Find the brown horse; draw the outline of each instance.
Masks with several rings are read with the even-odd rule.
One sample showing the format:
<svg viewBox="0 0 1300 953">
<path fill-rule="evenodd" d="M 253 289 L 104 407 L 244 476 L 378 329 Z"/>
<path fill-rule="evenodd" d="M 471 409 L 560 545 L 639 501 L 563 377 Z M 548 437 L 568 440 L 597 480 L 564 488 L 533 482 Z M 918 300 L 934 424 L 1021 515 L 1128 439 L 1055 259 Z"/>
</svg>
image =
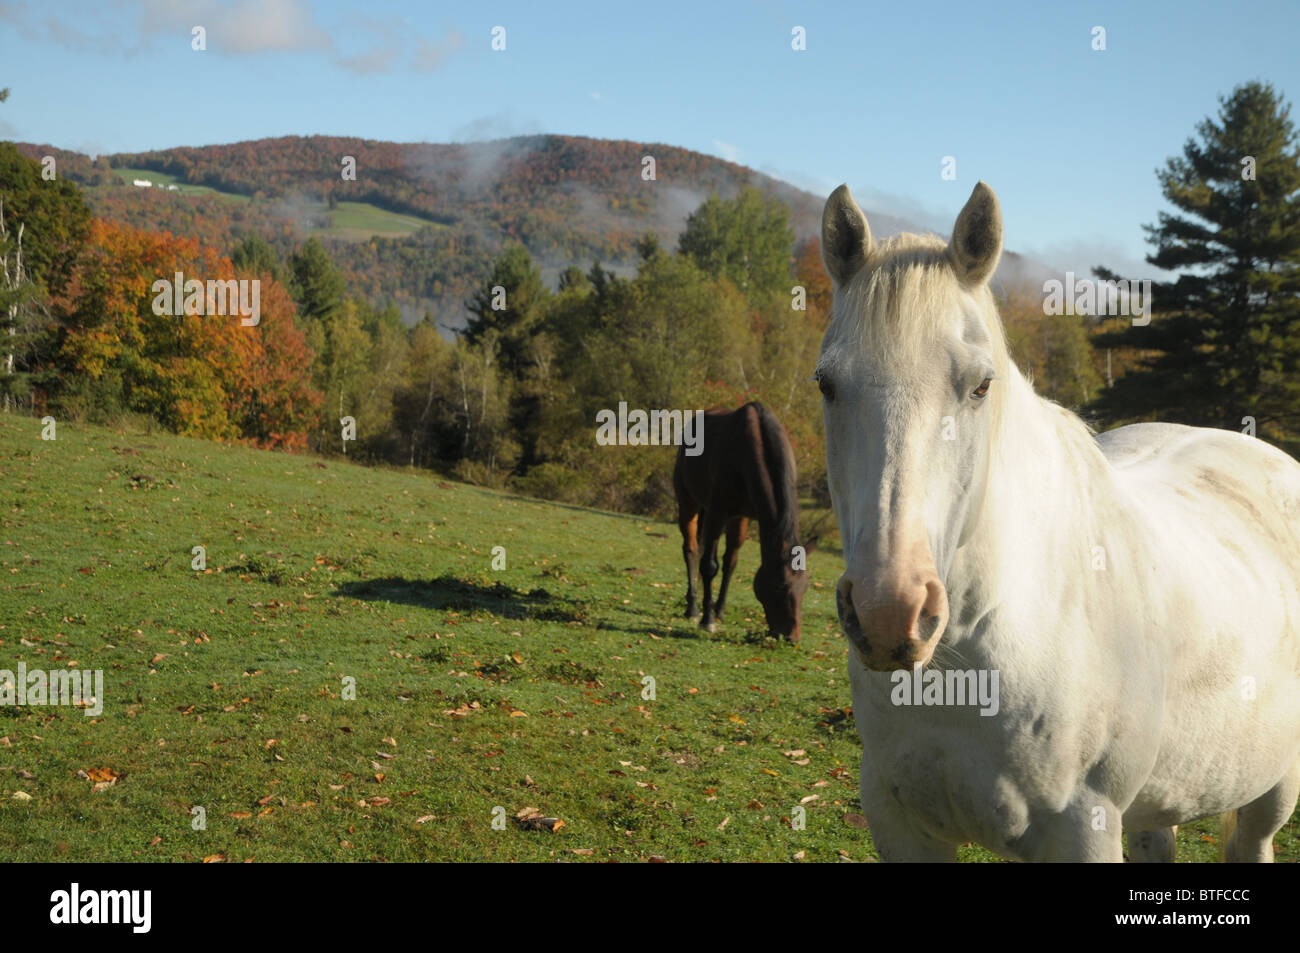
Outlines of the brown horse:
<svg viewBox="0 0 1300 953">
<path fill-rule="evenodd" d="M 690 456 L 680 447 L 673 476 L 688 584 L 686 618 L 697 616 L 695 577 L 698 565 L 703 585 L 703 614 L 700 625 L 712 632 L 722 616 L 729 584 L 750 519 L 758 519 L 761 563 L 752 586 L 764 609 L 770 634 L 799 642 L 801 601 L 809 582 L 798 541 L 798 512 L 794 458 L 785 429 L 771 412 L 755 401 L 733 411 L 716 408 L 705 411 L 702 454 Z M 716 604 L 712 601 L 712 582 L 718 571 L 717 544 L 725 528 L 727 544 L 723 562 L 723 574 Z"/>
</svg>

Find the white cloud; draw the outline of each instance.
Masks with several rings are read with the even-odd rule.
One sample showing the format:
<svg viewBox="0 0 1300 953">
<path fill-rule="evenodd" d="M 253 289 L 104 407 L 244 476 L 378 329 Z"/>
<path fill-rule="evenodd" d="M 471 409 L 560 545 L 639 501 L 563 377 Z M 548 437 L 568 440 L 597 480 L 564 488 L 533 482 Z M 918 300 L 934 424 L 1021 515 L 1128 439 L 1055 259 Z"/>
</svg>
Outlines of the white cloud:
<svg viewBox="0 0 1300 953">
<path fill-rule="evenodd" d="M 417 72 L 431 72 L 441 68 L 445 63 L 446 59 L 463 47 L 465 42 L 465 34 L 453 29 L 448 32 L 444 39 L 439 42 L 431 42 L 423 38 L 418 39 L 413 64 Z"/>
<path fill-rule="evenodd" d="M 30 0 L 0 0 L 0 20 L 25 38 L 83 52 L 116 51 L 128 57 L 165 45 L 188 49 L 194 27 L 204 27 L 207 54 L 241 56 L 301 52 L 325 55 L 334 66 L 361 75 L 393 72 L 404 66 L 421 73 L 440 69 L 465 43 L 465 36 L 453 27 L 445 30 L 441 40 L 421 36 L 405 19 L 383 20 L 354 13 L 346 14 L 346 23 L 325 25 L 312 0 L 121 0 L 65 3 L 56 15 L 35 16 Z M 135 37 L 124 42 L 121 24 L 136 19 Z M 352 42 L 355 35 L 373 38 L 369 46 Z"/>
<path fill-rule="evenodd" d="M 738 147 L 718 139 L 713 139 L 713 146 L 720 156 L 730 162 L 737 163 L 740 161 L 740 151 Z"/>
<path fill-rule="evenodd" d="M 765 165 L 758 170 L 764 174 L 789 184 L 819 197 L 827 196 L 841 183 L 831 180 L 797 171 L 788 170 L 769 165 Z"/>
<path fill-rule="evenodd" d="M 232 5 L 221 0 L 139 0 L 141 34 L 175 33 L 179 36 L 188 36 L 194 26 L 204 26 L 208 51 L 240 54 L 333 49 L 335 41 L 317 24 L 315 12 L 305 0 L 238 0 Z"/>
<path fill-rule="evenodd" d="M 1115 271 L 1123 278 L 1138 280 L 1146 278 L 1164 280 L 1169 274 L 1148 264 L 1123 244 L 1107 238 L 1099 237 L 1094 239 L 1077 239 L 1065 242 L 1057 242 L 1020 249 L 1022 254 L 1063 272 L 1071 271 L 1079 278 L 1092 277 L 1093 268 L 1100 265 Z"/>
</svg>

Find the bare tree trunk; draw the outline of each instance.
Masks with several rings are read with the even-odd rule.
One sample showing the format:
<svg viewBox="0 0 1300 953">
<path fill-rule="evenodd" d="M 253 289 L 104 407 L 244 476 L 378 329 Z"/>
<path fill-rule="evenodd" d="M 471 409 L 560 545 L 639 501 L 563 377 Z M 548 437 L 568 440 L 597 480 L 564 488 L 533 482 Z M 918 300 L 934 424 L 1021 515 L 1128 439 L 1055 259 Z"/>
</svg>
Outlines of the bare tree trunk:
<svg viewBox="0 0 1300 953">
<path fill-rule="evenodd" d="M 0 198 L 0 243 L 6 246 L 5 252 L 0 258 L 3 268 L 3 278 L 5 290 L 14 294 L 14 299 L 7 308 L 6 330 L 9 337 L 16 337 L 20 304 L 17 293 L 25 281 L 25 276 L 22 258 L 22 242 L 26 223 L 19 223 L 16 242 L 14 267 L 11 272 L 9 252 L 7 248 L 9 235 L 3 216 L 3 200 Z M 0 364 L 4 368 L 3 375 L 8 378 L 14 374 L 15 354 L 11 345 Z M 11 408 L 11 398 L 6 388 L 4 399 L 4 412 L 9 412 Z"/>
<path fill-rule="evenodd" d="M 467 458 L 470 439 L 470 433 L 472 422 L 468 400 L 468 392 L 465 368 L 465 359 L 466 355 L 463 353 L 458 356 L 458 373 L 462 394 L 462 404 L 465 421 L 465 429 L 462 444 L 462 459 Z"/>
</svg>

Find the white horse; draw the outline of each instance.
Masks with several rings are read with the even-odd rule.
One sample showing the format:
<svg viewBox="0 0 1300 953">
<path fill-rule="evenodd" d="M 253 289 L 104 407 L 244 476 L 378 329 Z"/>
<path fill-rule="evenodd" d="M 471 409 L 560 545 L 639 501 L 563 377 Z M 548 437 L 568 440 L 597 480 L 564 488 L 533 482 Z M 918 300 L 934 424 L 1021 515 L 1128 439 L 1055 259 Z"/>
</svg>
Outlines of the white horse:
<svg viewBox="0 0 1300 953">
<path fill-rule="evenodd" d="M 1010 360 L 989 282 L 1002 250 L 1002 216 L 994 191 L 980 182 L 956 221 L 951 242 L 905 234 L 877 244 L 846 186 L 830 195 L 823 216 L 822 255 L 834 287 L 833 314 L 815 375 L 823 392 L 829 483 L 847 562 L 836 592 L 841 624 L 851 646 L 848 662 L 855 717 L 862 744 L 861 803 L 882 859 L 953 862 L 958 844 L 974 841 L 1005 857 L 1026 861 L 1122 861 L 1122 826 L 1132 860 L 1173 860 L 1175 825 L 1224 811 L 1227 860 L 1272 861 L 1272 837 L 1293 812 L 1300 789 L 1300 463 L 1242 433 L 1146 423 L 1094 436 L 1076 416 L 1039 397 Z M 981 707 L 960 696 L 978 683 L 999 696 Z"/>
</svg>

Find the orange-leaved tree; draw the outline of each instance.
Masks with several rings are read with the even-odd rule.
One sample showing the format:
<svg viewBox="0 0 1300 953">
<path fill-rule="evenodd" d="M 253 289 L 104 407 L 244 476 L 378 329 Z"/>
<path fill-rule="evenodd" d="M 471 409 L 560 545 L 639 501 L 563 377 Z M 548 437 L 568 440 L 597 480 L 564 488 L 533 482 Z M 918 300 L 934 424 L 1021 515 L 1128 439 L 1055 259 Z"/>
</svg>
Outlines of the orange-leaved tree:
<svg viewBox="0 0 1300 953">
<path fill-rule="evenodd" d="M 309 384 L 312 353 L 294 322 L 294 305 L 285 290 L 268 275 L 238 274 L 230 261 L 190 240 L 96 220 L 91 225 L 88 254 L 59 309 L 63 332 L 59 364 L 84 386 L 79 388 L 84 403 L 87 393 L 100 411 L 119 408 L 151 416 L 178 433 L 221 439 L 246 439 L 264 446 L 303 447 L 322 400 Z M 182 285 L 188 281 L 258 281 L 256 325 L 245 326 L 235 300 L 227 300 L 221 314 L 210 313 L 219 300 L 203 293 L 201 314 L 175 314 L 175 293 L 154 288 L 157 281 Z M 246 286 L 245 305 L 252 304 L 252 285 Z"/>
</svg>

